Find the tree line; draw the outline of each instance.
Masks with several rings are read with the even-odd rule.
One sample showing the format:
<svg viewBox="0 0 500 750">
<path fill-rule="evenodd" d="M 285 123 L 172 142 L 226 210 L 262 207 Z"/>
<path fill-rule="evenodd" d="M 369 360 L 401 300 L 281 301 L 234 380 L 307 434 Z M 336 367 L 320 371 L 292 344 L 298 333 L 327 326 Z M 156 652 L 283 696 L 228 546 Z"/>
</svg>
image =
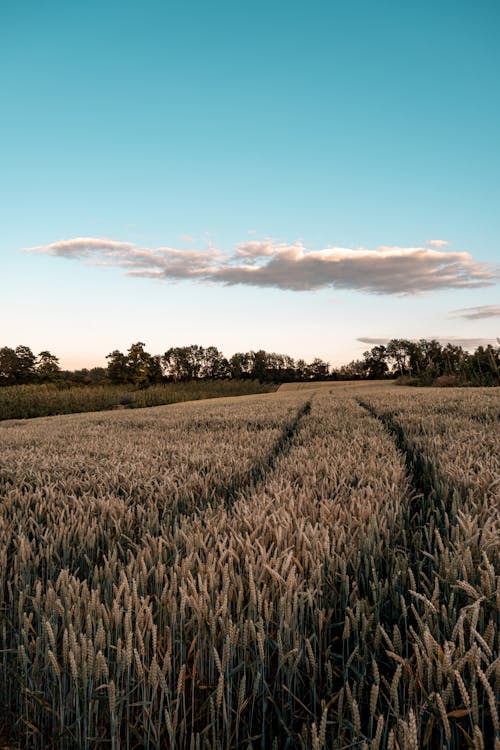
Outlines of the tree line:
<svg viewBox="0 0 500 750">
<path fill-rule="evenodd" d="M 0 349 L 0 385 L 25 384 L 52 381 L 60 375 L 59 359 L 46 349 L 36 356 L 28 346 L 20 345 L 14 349 L 5 346 Z"/>
<path fill-rule="evenodd" d="M 200 380 L 236 379 L 278 383 L 298 381 L 347 380 L 400 378 L 407 382 L 424 385 L 444 384 L 500 385 L 500 347 L 479 346 L 472 354 L 452 343 L 442 345 L 438 341 L 421 339 L 417 342 L 406 339 L 392 339 L 385 345 L 377 345 L 364 352 L 363 357 L 339 368 L 331 368 L 328 362 L 318 358 L 309 363 L 302 359 L 295 359 L 290 356 L 262 350 L 236 353 L 227 359 L 216 346 L 203 347 L 198 345 L 170 348 L 161 355 L 153 355 L 146 351 L 144 342 L 133 343 L 125 353 L 116 349 L 107 355 L 107 366 L 70 371 L 61 370 L 58 358 L 47 350 L 36 355 L 26 346 L 0 348 L 0 385 L 7 385 L 48 382 L 90 384 L 107 382 L 145 387 L 164 382 L 184 382 Z"/>
<path fill-rule="evenodd" d="M 236 353 L 227 359 L 216 346 L 203 347 L 198 345 L 170 348 L 162 355 L 151 355 L 144 350 L 144 343 L 138 342 L 130 347 L 127 354 L 116 350 L 107 356 L 109 378 L 116 383 L 133 383 L 137 385 L 160 382 L 164 380 L 171 382 L 211 379 L 249 379 L 264 382 L 286 382 L 305 379 L 310 380 L 328 379 L 330 373 L 329 364 L 318 358 L 308 364 L 303 360 L 295 360 L 287 355 L 267 352 L 263 350 Z"/>
<path fill-rule="evenodd" d="M 398 378 L 420 385 L 442 384 L 457 385 L 463 384 L 476 385 L 500 385 L 500 346 L 480 346 L 472 353 L 453 343 L 442 344 L 436 340 L 423 339 L 416 341 L 405 339 L 392 339 L 385 345 L 377 345 L 364 352 L 362 359 L 353 361 L 339 370 L 339 377 L 351 379 L 363 379 Z"/>
</svg>

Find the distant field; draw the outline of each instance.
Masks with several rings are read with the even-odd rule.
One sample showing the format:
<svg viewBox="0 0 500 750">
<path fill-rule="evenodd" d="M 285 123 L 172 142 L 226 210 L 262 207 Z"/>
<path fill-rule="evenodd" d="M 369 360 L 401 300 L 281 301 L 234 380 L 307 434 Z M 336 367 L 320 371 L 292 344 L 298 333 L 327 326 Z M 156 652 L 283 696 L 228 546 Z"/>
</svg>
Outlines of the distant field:
<svg viewBox="0 0 500 750">
<path fill-rule="evenodd" d="M 0 429 L 0 745 L 33 749 L 166 748 L 193 750 L 331 749 L 399 750 L 479 748 L 499 750 L 500 740 L 497 699 L 500 686 L 499 634 L 500 572 L 500 389 L 404 389 L 393 385 L 328 383 L 307 388 L 287 386 L 275 393 L 138 409 L 2 422 Z"/>
<path fill-rule="evenodd" d="M 356 387 L 354 388 L 391 387 L 395 386 L 393 382 L 386 380 L 376 381 L 378 380 L 369 380 L 361 381 L 330 381 L 308 382 L 304 382 L 284 383 L 279 386 L 279 391 L 302 390 L 315 390 L 327 388 L 336 390 Z"/>
<path fill-rule="evenodd" d="M 0 389 L 0 419 L 19 419 L 62 414 L 153 406 L 201 399 L 270 392 L 276 390 L 277 386 L 268 384 L 261 384 L 257 381 L 220 380 L 222 381 L 206 381 L 156 385 L 143 389 L 127 385 L 66 386 L 60 384 L 7 386 Z"/>
</svg>

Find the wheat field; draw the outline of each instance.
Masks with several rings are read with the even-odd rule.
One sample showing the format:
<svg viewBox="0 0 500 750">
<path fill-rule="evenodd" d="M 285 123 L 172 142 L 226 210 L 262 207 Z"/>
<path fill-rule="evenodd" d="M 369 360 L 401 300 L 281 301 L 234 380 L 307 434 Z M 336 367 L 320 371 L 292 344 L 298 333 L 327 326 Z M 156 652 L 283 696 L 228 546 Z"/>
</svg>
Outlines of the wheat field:
<svg viewBox="0 0 500 750">
<path fill-rule="evenodd" d="M 415 750 L 422 748 L 499 750 L 500 472 L 499 389 L 426 389 L 334 384 L 298 389 L 288 386 L 275 393 L 124 411 L 70 415 L 0 423 L 0 745 L 8 748 L 228 750 L 304 749 Z"/>
</svg>

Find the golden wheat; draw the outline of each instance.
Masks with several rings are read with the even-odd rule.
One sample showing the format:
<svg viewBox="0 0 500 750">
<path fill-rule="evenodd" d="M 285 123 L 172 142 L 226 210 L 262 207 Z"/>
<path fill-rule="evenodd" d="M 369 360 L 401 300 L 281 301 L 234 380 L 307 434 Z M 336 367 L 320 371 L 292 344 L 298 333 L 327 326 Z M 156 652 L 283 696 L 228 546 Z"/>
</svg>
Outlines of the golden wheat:
<svg viewBox="0 0 500 750">
<path fill-rule="evenodd" d="M 98 748 L 105 742 L 115 748 L 341 748 L 347 745 L 373 748 L 461 747 L 465 736 L 470 746 L 492 747 L 499 737 L 497 697 L 500 684 L 498 622 L 500 598 L 498 492 L 498 426 L 492 389 L 429 391 L 353 387 L 285 390 L 272 395 L 118 413 L 76 415 L 0 425 L 0 702 L 17 741 L 28 748 Z"/>
</svg>

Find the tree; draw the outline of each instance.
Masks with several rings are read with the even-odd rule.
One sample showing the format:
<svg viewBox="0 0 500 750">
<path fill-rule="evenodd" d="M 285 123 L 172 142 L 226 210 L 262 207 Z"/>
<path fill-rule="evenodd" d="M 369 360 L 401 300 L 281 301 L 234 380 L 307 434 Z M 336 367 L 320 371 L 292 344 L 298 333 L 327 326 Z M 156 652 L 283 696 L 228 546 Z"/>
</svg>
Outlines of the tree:
<svg viewBox="0 0 500 750">
<path fill-rule="evenodd" d="M 319 358 L 315 358 L 312 363 L 308 364 L 307 371 L 310 379 L 317 380 L 326 380 L 329 375 L 329 363 L 324 361 Z"/>
<path fill-rule="evenodd" d="M 188 381 L 200 376 L 203 360 L 201 347 L 194 345 L 183 347 L 172 347 L 166 351 L 161 359 L 167 375 L 173 382 Z"/>
<path fill-rule="evenodd" d="M 218 379 L 227 377 L 229 373 L 229 364 L 221 352 L 214 346 L 205 348 L 201 373 L 202 377 L 212 379 Z"/>
<path fill-rule="evenodd" d="M 53 380 L 60 374 L 59 359 L 48 351 L 45 350 L 39 353 L 36 368 L 38 375 L 42 380 L 47 381 Z"/>
<path fill-rule="evenodd" d="M 475 384 L 480 385 L 500 385 L 500 347 L 495 347 L 488 345 L 485 347 L 479 346 L 473 354 L 469 356 L 465 366 L 469 379 Z"/>
<path fill-rule="evenodd" d="M 10 385 L 16 383 L 17 361 L 17 356 L 15 350 L 9 347 L 2 347 L 0 350 L 0 383 L 3 385 Z"/>
<path fill-rule="evenodd" d="M 116 384 L 120 384 L 128 382 L 128 357 L 119 350 L 115 350 L 105 357 L 108 360 L 107 371 L 108 376 L 112 383 Z"/>
<path fill-rule="evenodd" d="M 128 350 L 127 363 L 127 368 L 128 380 L 135 385 L 146 387 L 150 381 L 150 365 L 151 355 L 144 350 L 145 342 L 136 342 L 130 346 Z"/>
<path fill-rule="evenodd" d="M 442 346 L 436 339 L 430 340 L 421 339 L 415 346 L 415 353 L 413 357 L 412 365 L 416 371 L 417 376 L 424 379 L 427 383 L 444 373 L 442 355 Z"/>
<path fill-rule="evenodd" d="M 245 379 L 249 377 L 252 367 L 252 359 L 248 353 L 237 352 L 229 360 L 229 368 L 231 377 L 235 379 Z"/>
<path fill-rule="evenodd" d="M 16 368 L 16 381 L 20 383 L 28 383 L 33 382 L 36 378 L 36 357 L 28 346 L 20 345 L 15 348 L 15 354 L 17 359 Z"/>
<path fill-rule="evenodd" d="M 95 367 L 91 368 L 83 368 L 72 371 L 62 371 L 61 376 L 72 383 L 77 383 L 87 385 L 101 383 L 105 383 L 109 376 L 106 368 L 102 367 Z"/>
<path fill-rule="evenodd" d="M 161 383 L 163 379 L 163 371 L 161 362 L 161 358 L 158 354 L 150 357 L 148 364 L 148 377 L 150 383 Z"/>
<path fill-rule="evenodd" d="M 337 376 L 339 380 L 357 380 L 366 378 L 366 364 L 364 360 L 354 360 L 349 363 L 340 367 Z"/>
<path fill-rule="evenodd" d="M 261 382 L 265 382 L 267 380 L 268 370 L 268 355 L 263 349 L 256 352 L 249 352 L 252 360 L 251 376 L 253 379 L 257 379 Z"/>
<path fill-rule="evenodd" d="M 389 369 L 386 360 L 386 347 L 382 345 L 372 347 L 372 349 L 363 353 L 364 360 L 365 376 L 370 379 L 379 379 L 384 377 Z"/>
<path fill-rule="evenodd" d="M 303 359 L 298 359 L 295 364 L 295 375 L 298 380 L 302 380 L 306 377 L 307 365 L 306 361 Z"/>
<path fill-rule="evenodd" d="M 444 374 L 451 375 L 459 375 L 462 369 L 465 356 L 465 353 L 462 347 L 449 343 L 442 350 L 442 357 L 444 368 Z"/>
<path fill-rule="evenodd" d="M 411 374 L 410 369 L 410 356 L 413 346 L 411 341 L 404 339 L 393 339 L 388 342 L 386 349 L 386 353 L 389 360 L 392 360 L 393 367 L 392 368 L 395 375 L 407 375 Z"/>
</svg>

